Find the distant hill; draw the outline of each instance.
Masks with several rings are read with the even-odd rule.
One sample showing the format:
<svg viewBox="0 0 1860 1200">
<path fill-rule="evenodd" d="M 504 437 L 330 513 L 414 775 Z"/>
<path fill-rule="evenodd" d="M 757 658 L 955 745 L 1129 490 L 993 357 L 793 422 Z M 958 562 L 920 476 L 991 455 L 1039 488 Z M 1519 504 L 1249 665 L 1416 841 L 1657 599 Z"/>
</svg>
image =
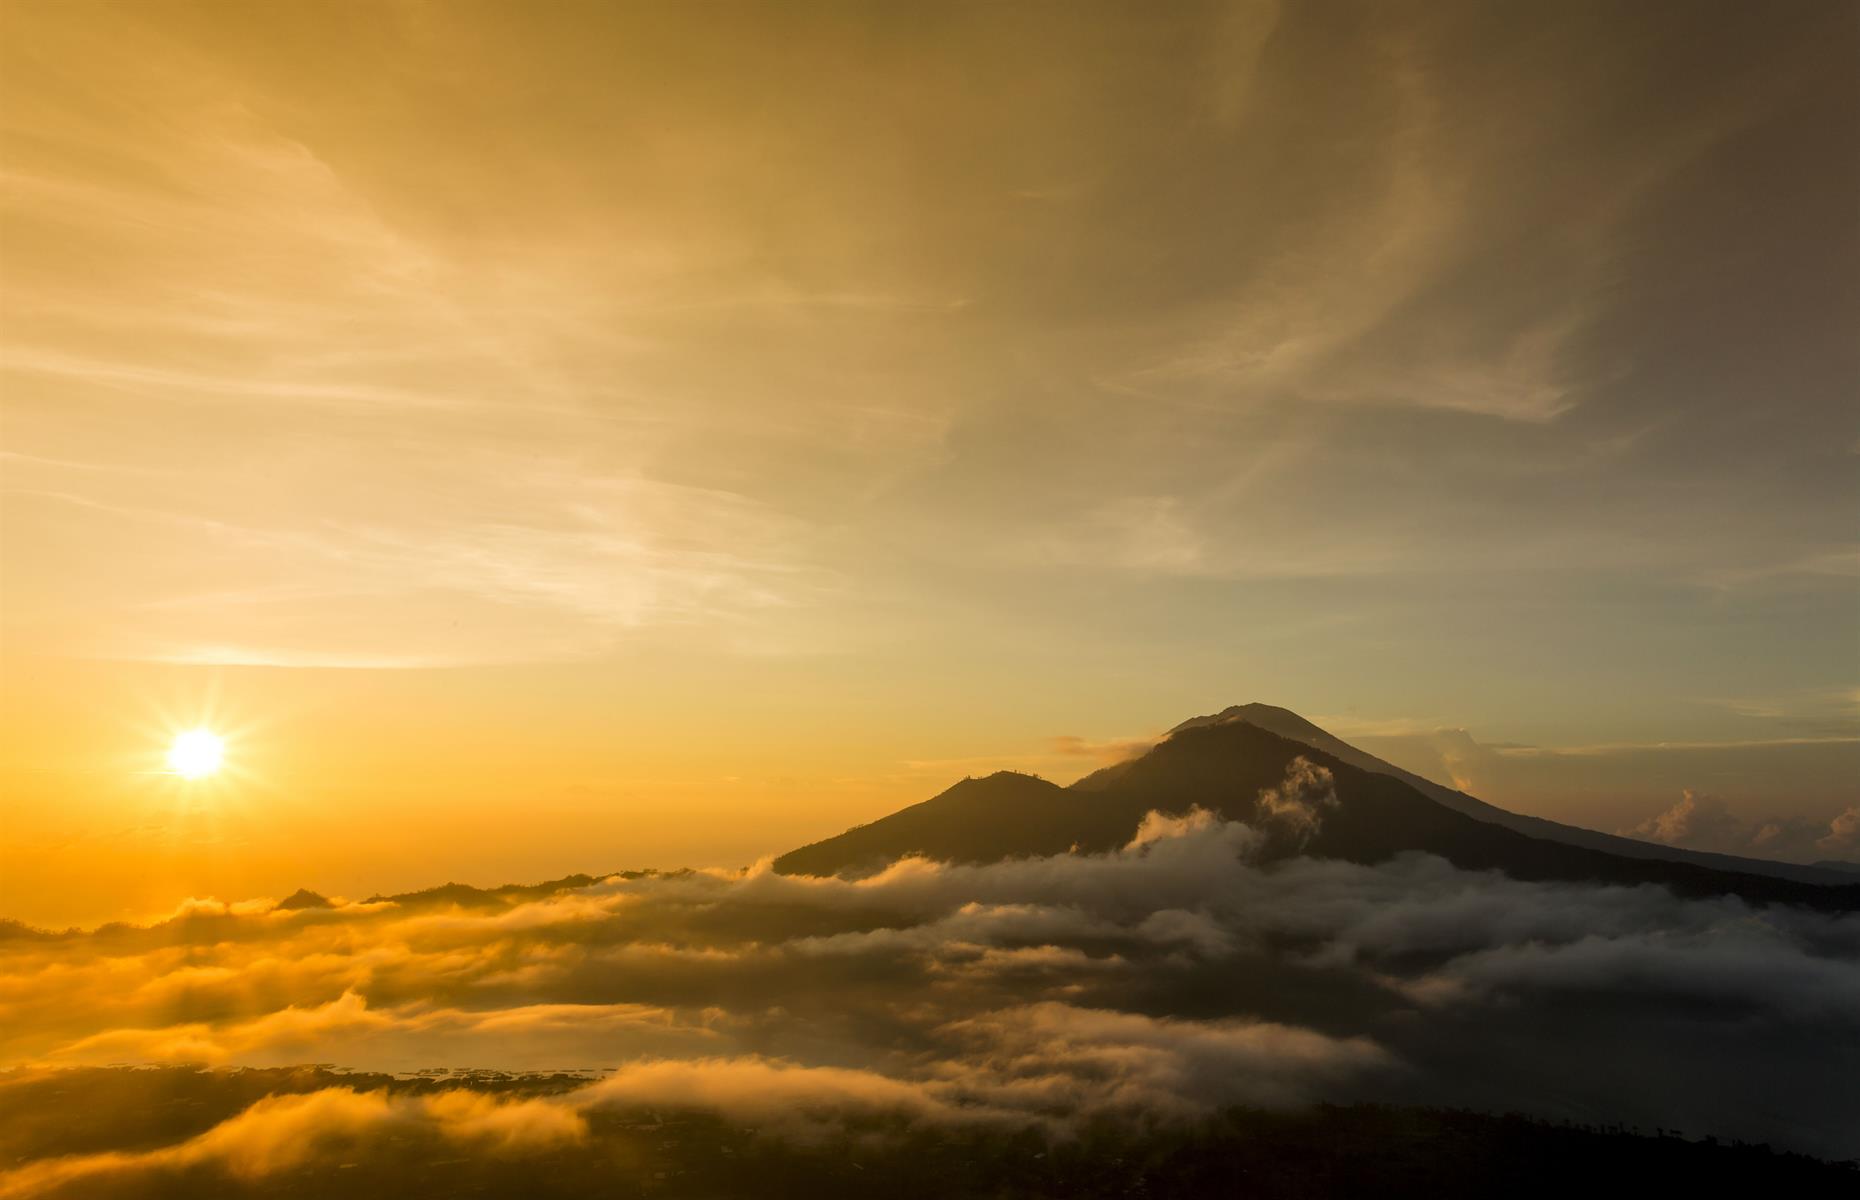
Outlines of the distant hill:
<svg viewBox="0 0 1860 1200">
<path fill-rule="evenodd" d="M 1252 706 L 1184 723 L 1147 753 L 1062 787 L 1034 777 L 1007 772 L 959 783 L 936 797 L 776 859 L 777 872 L 800 874 L 863 873 L 912 852 L 947 861 L 982 862 L 1017 856 L 1103 851 L 1126 844 L 1147 812 L 1181 813 L 1198 806 L 1235 820 L 1258 824 L 1260 792 L 1280 786 L 1294 760 L 1301 757 L 1332 772 L 1337 800 L 1308 842 L 1269 849 L 1279 855 L 1297 852 L 1373 864 L 1410 849 L 1434 853 L 1467 870 L 1497 870 L 1518 879 L 1660 884 L 1689 896 L 1734 894 L 1756 903 L 1791 903 L 1842 911 L 1860 909 L 1860 882 L 1826 871 L 1831 882 L 1733 870 L 1672 857 L 1623 852 L 1532 832 L 1486 816 L 1495 812 L 1513 821 L 1529 821 L 1457 793 L 1454 805 L 1434 794 L 1439 788 L 1351 748 L 1283 709 Z M 1282 726 L 1300 721 L 1311 741 L 1284 736 L 1253 721 L 1248 711 Z M 1540 822 L 1567 835 L 1588 832 Z M 1630 840 L 1592 834 L 1608 843 Z"/>
<path fill-rule="evenodd" d="M 517 902 L 548 897 L 561 891 L 591 886 L 604 877 L 585 874 L 575 874 L 534 884 L 507 884 L 492 888 L 482 888 L 455 882 L 415 891 L 391 894 L 376 894 L 368 897 L 365 903 L 392 902 L 406 908 L 468 906 L 497 900 Z M 638 877 L 641 872 L 619 872 L 626 878 Z"/>
</svg>

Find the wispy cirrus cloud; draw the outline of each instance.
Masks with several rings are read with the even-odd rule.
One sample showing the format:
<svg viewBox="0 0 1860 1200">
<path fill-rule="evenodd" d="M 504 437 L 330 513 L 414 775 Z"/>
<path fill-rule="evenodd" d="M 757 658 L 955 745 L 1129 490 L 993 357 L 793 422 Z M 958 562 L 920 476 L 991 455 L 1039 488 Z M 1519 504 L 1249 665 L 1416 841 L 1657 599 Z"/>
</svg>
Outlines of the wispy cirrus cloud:
<svg viewBox="0 0 1860 1200">
<path fill-rule="evenodd" d="M 1728 590 L 1830 588 L 1844 579 L 1841 479 L 1827 457 L 1847 321 L 1825 297 L 1774 323 L 1716 305 L 1717 279 L 1741 294 L 1803 295 L 1839 272 L 1840 206 L 1779 208 L 1787 189 L 1739 190 L 1830 156 L 1796 135 L 1845 110 L 1826 31 L 1719 10 L 1676 60 L 1649 13 L 1560 12 L 1537 39 L 1486 38 L 1478 6 L 1363 12 L 1345 34 L 1287 6 L 1152 21 L 1106 13 L 1061 32 L 975 12 L 926 34 L 602 14 L 585 40 L 472 6 L 440 24 L 400 11 L 369 27 L 262 13 L 206 24 L 183 8 L 156 4 L 100 34 L 72 10 L 17 14 L 6 179 L 11 285 L 5 345 L 9 446 L 39 465 L 7 468 L 9 524 L 37 543 L 92 546 L 87 577 L 36 551 L 10 578 L 9 628 L 31 646 L 71 650 L 107 626 L 120 656 L 224 662 L 414 664 L 599 657 L 643 630 L 696 629 L 749 652 L 867 646 L 903 620 L 954 654 L 988 622 L 1039 635 L 1018 606 L 1032 588 L 1053 608 L 1085 574 L 1189 608 L 1217 584 L 1313 583 L 1290 608 L 1374 651 L 1355 580 L 1442 571 L 1517 582 L 1499 613 L 1528 611 L 1537 573 L 1605 572 Z M 227 515 L 272 552 L 234 555 L 181 529 L 159 536 L 105 518 L 118 511 Z M 261 596 L 296 555 L 357 587 L 263 613 L 210 597 Z M 651 59 L 703 43 L 718 76 L 612 75 L 582 51 L 605 40 Z M 397 65 L 356 93 L 298 69 L 284 49 Z M 1757 389 L 1793 414 L 1754 457 L 1737 415 Z M 1723 230 L 1800 229 L 1756 277 Z M 1137 655 L 1127 601 L 1078 618 L 1093 637 Z M 558 68 L 493 112 L 482 98 L 543 60 Z M 773 79 L 761 48 L 774 38 L 819 69 Z M 1199 612 L 1167 646 L 1185 660 L 1221 626 Z M 1796 364 L 1771 386 L 1741 376 L 1746 360 Z M 101 504 L 85 518 L 40 502 L 48 492 Z M 938 55 L 972 64 L 960 87 L 940 73 Z M 600 484 L 633 493 L 624 519 Z M 110 468 L 58 477 L 57 460 Z M 381 624 L 377 645 L 342 629 Z M 573 509 L 588 488 L 606 513 Z"/>
</svg>

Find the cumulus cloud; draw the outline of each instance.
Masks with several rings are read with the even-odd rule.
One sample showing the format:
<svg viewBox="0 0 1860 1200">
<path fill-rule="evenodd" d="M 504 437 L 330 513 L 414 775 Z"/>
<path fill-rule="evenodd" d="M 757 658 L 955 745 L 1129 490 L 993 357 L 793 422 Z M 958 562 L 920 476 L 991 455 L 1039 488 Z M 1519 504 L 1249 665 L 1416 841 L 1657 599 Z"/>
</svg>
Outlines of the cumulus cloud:
<svg viewBox="0 0 1860 1200">
<path fill-rule="evenodd" d="M 1713 796 L 1696 794 L 1688 788 L 1672 807 L 1623 832 L 1628 835 L 1669 845 L 1718 849 L 1739 840 L 1744 832 L 1744 824 L 1729 811 L 1722 801 Z"/>
<path fill-rule="evenodd" d="M 1816 841 L 1817 847 L 1832 856 L 1850 859 L 1860 855 L 1860 804 L 1848 808 L 1834 818 L 1829 824 L 1827 834 Z"/>
<path fill-rule="evenodd" d="M 1748 820 L 1735 814 L 1720 798 L 1686 789 L 1677 803 L 1636 825 L 1619 831 L 1624 835 L 1678 847 L 1786 859 L 1853 859 L 1860 851 L 1860 805 L 1850 806 L 1824 825 L 1801 817 L 1770 817 Z"/>
<path fill-rule="evenodd" d="M 1259 797 L 1259 806 L 1265 820 L 1288 832 L 1297 844 L 1303 844 L 1319 830 L 1323 811 L 1338 804 L 1332 772 L 1299 756 L 1289 764 L 1284 782 L 1279 787 L 1263 790 Z"/>
</svg>

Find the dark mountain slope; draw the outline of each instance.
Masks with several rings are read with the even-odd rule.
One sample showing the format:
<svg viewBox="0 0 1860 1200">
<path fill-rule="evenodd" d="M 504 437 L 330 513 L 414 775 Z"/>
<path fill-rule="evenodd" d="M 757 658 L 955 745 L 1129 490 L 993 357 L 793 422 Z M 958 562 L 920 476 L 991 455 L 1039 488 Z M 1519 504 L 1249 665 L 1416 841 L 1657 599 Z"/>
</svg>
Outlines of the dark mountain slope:
<svg viewBox="0 0 1860 1200">
<path fill-rule="evenodd" d="M 1012 856 L 1107 850 L 1128 842 L 1146 812 L 1182 813 L 1198 805 L 1228 818 L 1259 825 L 1259 792 L 1280 785 L 1294 759 L 1302 757 L 1331 771 L 1338 803 L 1325 811 L 1319 832 L 1301 847 L 1305 853 L 1369 864 L 1412 849 L 1436 854 L 1465 869 L 1498 870 L 1518 879 L 1663 884 L 1686 896 L 1736 894 L 1754 902 L 1785 902 L 1838 910 L 1860 909 L 1860 885 L 1829 886 L 1716 870 L 1688 863 L 1625 857 L 1533 837 L 1451 810 L 1396 777 L 1362 769 L 1319 750 L 1239 720 L 1183 728 L 1137 759 L 1102 770 L 1065 789 L 1031 777 L 1005 773 L 959 784 L 938 797 L 776 859 L 778 872 L 818 874 L 865 871 L 911 852 L 955 862 L 983 862 Z M 1268 847 L 1269 856 L 1293 853 L 1301 848 L 1281 841 Z"/>
<path fill-rule="evenodd" d="M 1852 883 L 1860 865 L 1843 870 L 1840 863 L 1796 864 L 1667 846 L 1600 832 L 1506 810 L 1407 771 L 1348 744 L 1288 709 L 1255 703 L 1230 707 L 1218 714 L 1193 718 L 1170 732 L 1238 719 L 1322 751 L 1357 767 L 1400 779 L 1425 795 L 1458 812 L 1535 837 L 1628 857 L 1669 860 L 1738 873 L 1768 875 L 1815 884 Z"/>
<path fill-rule="evenodd" d="M 1004 771 L 982 778 L 967 778 L 935 797 L 823 841 L 804 846 L 775 860 L 775 870 L 788 874 L 866 873 L 913 852 L 941 861 L 968 862 L 1063 852 L 1071 843 L 1066 833 L 1079 819 L 1077 798 L 1065 788 L 1034 776 Z"/>
</svg>

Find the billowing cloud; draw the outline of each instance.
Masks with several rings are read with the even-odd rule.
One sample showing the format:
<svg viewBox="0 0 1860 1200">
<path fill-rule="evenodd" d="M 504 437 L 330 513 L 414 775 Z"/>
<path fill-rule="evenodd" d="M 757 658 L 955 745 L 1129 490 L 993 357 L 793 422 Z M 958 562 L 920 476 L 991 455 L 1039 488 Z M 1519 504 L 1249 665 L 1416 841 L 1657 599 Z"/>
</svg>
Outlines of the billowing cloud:
<svg viewBox="0 0 1860 1200">
<path fill-rule="evenodd" d="M 1753 818 L 1738 816 L 1722 799 L 1687 789 L 1673 806 L 1620 833 L 1672 846 L 1783 859 L 1811 860 L 1818 857 L 1833 860 L 1852 860 L 1860 855 L 1860 806 L 1850 806 L 1824 824 L 1797 817 L 1768 816 Z"/>
<path fill-rule="evenodd" d="M 1330 771 L 1301 756 L 1292 760 L 1283 783 L 1279 787 L 1263 790 L 1258 799 L 1263 821 L 1288 831 L 1295 842 L 1302 844 L 1320 829 L 1324 810 L 1338 804 L 1334 788 L 1334 780 Z"/>
<path fill-rule="evenodd" d="M 1829 824 L 1827 833 L 1816 840 L 1816 847 L 1834 857 L 1851 859 L 1860 858 L 1860 804 L 1848 808 L 1836 816 Z"/>
<path fill-rule="evenodd" d="M 1631 828 L 1621 831 L 1626 835 L 1670 845 L 1706 849 L 1725 849 L 1739 841 L 1744 833 L 1743 823 L 1730 813 L 1722 801 L 1710 795 L 1701 795 L 1687 790 L 1673 807 Z"/>
</svg>

